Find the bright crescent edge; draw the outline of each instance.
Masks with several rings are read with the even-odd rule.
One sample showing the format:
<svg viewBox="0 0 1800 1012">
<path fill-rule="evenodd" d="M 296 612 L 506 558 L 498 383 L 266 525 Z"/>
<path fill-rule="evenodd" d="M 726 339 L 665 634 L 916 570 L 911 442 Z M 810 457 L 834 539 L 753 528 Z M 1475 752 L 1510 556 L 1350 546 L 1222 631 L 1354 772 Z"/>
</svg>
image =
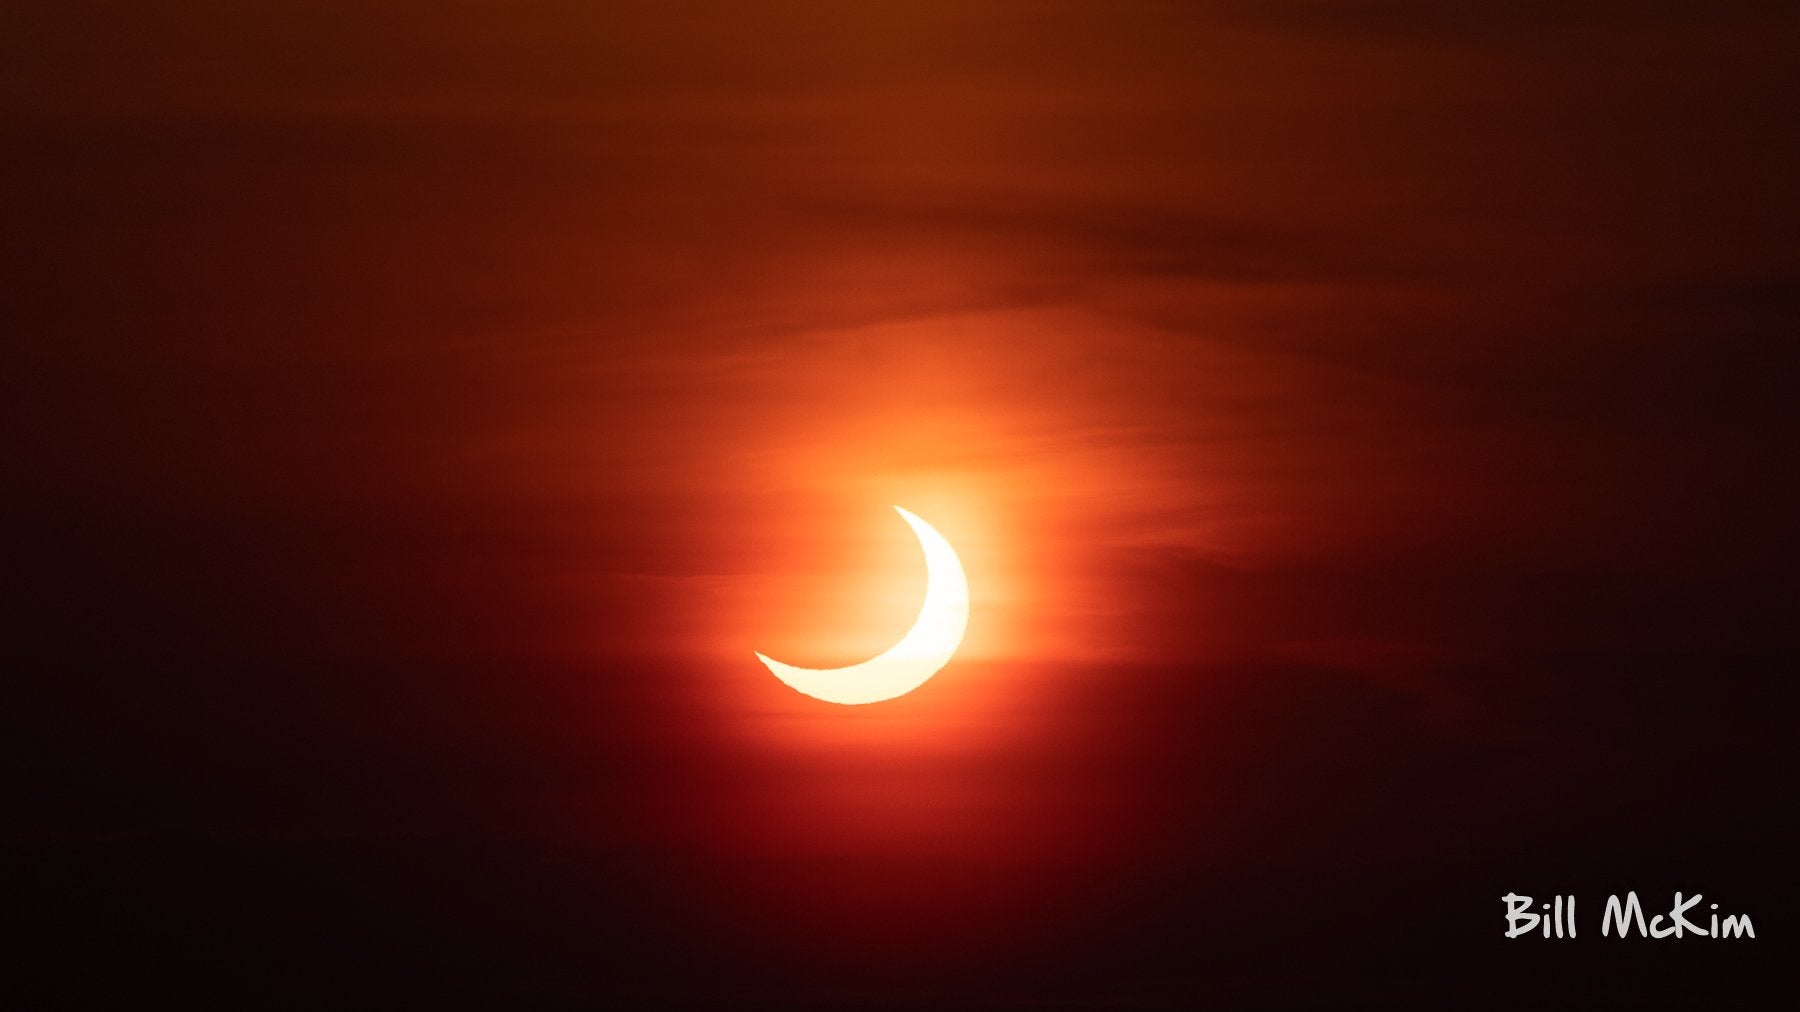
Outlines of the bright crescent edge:
<svg viewBox="0 0 1800 1012">
<path fill-rule="evenodd" d="M 927 588 L 918 617 L 902 639 L 883 653 L 854 665 L 829 669 L 808 669 L 785 664 L 756 651 L 755 655 L 778 679 L 803 694 L 828 702 L 846 705 L 859 705 L 889 700 L 913 691 L 947 665 L 958 648 L 966 631 L 969 603 L 967 580 L 959 558 L 946 539 L 928 523 L 900 506 L 892 507 L 911 526 L 926 556 Z"/>
</svg>

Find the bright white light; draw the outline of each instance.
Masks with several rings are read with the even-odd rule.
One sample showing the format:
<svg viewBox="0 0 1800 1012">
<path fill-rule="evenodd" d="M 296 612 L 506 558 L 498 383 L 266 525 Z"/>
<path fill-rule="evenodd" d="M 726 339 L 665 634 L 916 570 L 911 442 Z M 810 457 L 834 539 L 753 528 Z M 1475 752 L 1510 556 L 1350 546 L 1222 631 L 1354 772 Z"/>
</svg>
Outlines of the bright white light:
<svg viewBox="0 0 1800 1012">
<path fill-rule="evenodd" d="M 964 570 L 952 546 L 934 528 L 904 508 L 893 507 L 913 529 L 923 549 L 927 566 L 927 587 L 921 610 L 913 626 L 897 644 L 875 657 L 855 665 L 830 669 L 807 669 L 784 664 L 758 652 L 756 656 L 783 682 L 806 695 L 838 704 L 867 704 L 895 698 L 916 689 L 948 663 L 963 639 L 969 614 L 969 592 Z"/>
</svg>

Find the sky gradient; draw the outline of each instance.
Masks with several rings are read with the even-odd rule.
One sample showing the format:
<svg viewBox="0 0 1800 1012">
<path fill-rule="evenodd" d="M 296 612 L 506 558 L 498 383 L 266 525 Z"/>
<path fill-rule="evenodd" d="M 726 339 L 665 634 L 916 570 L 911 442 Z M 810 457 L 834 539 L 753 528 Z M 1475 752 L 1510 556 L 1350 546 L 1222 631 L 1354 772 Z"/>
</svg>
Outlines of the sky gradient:
<svg viewBox="0 0 1800 1012">
<path fill-rule="evenodd" d="M 1592 996 L 1623 972 L 1652 996 L 1762 980 L 1774 962 L 1498 957 L 1501 892 L 1721 889 L 1762 917 L 1780 908 L 1770 801 L 1790 778 L 1778 699 L 1792 663 L 1792 384 L 1796 278 L 1795 12 L 1780 4 L 1071 3 L 26 4 L 1 14 L 0 127 L 6 135 L 6 477 L 24 693 L 10 747 L 29 780 L 5 839 L 45 869 L 25 904 L 41 972 L 19 976 L 24 994 L 106 1004 L 117 983 L 67 980 L 78 949 L 197 999 L 333 992 L 578 1005 L 619 992 L 679 1004 L 916 1000 L 1178 1002 L 1217 985 L 1227 1004 L 1462 1003 L 1465 971 Z M 812 667 L 853 663 L 891 645 L 914 615 L 925 573 L 894 503 L 926 517 L 962 554 L 974 603 L 959 661 L 880 713 L 836 711 L 775 683 L 751 651 Z M 1339 940 L 1371 891 L 1411 913 L 1381 942 Z M 1224 907 L 1248 919 L 1234 932 L 1192 913 Z"/>
</svg>

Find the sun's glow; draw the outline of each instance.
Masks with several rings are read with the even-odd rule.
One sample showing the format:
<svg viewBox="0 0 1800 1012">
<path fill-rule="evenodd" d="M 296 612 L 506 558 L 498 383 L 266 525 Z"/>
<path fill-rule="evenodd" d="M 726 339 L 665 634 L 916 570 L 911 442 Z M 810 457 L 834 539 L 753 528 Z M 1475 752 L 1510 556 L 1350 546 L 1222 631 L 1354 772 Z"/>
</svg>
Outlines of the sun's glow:
<svg viewBox="0 0 1800 1012">
<path fill-rule="evenodd" d="M 919 615 L 906 635 L 890 649 L 862 663 L 833 669 L 811 669 L 786 665 L 757 651 L 756 656 L 783 682 L 800 692 L 828 702 L 851 705 L 872 703 L 896 698 L 919 687 L 947 664 L 964 638 L 969 614 L 969 590 L 961 561 L 948 541 L 925 521 L 900 506 L 893 507 L 913 529 L 923 549 L 927 567 L 927 587 Z"/>
</svg>

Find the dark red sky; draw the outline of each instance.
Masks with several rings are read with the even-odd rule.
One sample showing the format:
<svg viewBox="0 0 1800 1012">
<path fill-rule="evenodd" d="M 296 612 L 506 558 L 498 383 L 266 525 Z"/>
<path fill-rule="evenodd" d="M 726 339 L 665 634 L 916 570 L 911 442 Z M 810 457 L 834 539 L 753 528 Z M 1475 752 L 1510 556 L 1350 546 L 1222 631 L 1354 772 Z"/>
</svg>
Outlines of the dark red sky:
<svg viewBox="0 0 1800 1012">
<path fill-rule="evenodd" d="M 1476 964 L 1516 868 L 1556 869 L 1542 891 L 1627 888 L 1598 852 L 1658 882 L 1711 872 L 1757 903 L 1770 860 L 1717 842 L 1760 838 L 1776 758 L 1773 697 L 1792 657 L 1792 388 L 1796 281 L 1795 13 L 1779 4 L 1057 3 L 495 4 L 17 4 L 0 16 L 0 127 L 6 135 L 6 486 L 27 693 L 16 749 L 32 781 L 9 841 L 110 901 L 115 932 L 88 946 L 133 965 L 146 904 L 173 907 L 187 939 L 141 960 L 191 987 L 222 910 L 280 935 L 289 957 L 233 942 L 247 988 L 295 960 L 333 958 L 327 923 L 364 916 L 354 896 L 392 912 L 353 943 L 386 954 L 394 987 L 517 997 L 529 949 L 570 974 L 547 992 L 572 1001 L 610 989 L 568 968 L 606 962 L 584 939 L 630 937 L 632 986 L 658 994 L 685 943 L 716 967 L 723 996 L 811 985 L 749 939 L 765 933 L 833 947 L 838 983 L 868 986 L 891 943 L 957 986 L 999 986 L 926 940 L 976 931 L 1032 995 L 1202 978 L 1179 912 L 1281 877 L 1350 906 L 1349 882 L 1381 881 L 1471 933 L 1419 936 L 1436 965 Z M 904 629 L 923 576 L 892 502 L 926 515 L 964 554 L 976 606 L 959 664 L 881 716 L 802 706 L 749 653 L 828 665 L 875 653 Z M 1409 966 L 1416 949 L 1335 955 L 1324 934 L 1293 927 L 1282 946 L 1234 942 L 1236 967 L 1297 950 L 1337 968 L 1304 996 L 1341 998 L 1346 963 Z M 1633 854 L 1668 796 L 1703 798 L 1705 822 Z M 501 909 L 540 926 L 511 948 L 471 927 Z M 43 915 L 47 966 L 86 938 L 78 922 Z M 155 867 L 227 865 L 158 892 Z M 264 863 L 299 867 L 306 889 L 271 884 Z M 1697 758 L 1685 767 L 1654 744 L 1669 733 Z M 1233 994 L 1274 994 L 1252 968 Z"/>
</svg>

